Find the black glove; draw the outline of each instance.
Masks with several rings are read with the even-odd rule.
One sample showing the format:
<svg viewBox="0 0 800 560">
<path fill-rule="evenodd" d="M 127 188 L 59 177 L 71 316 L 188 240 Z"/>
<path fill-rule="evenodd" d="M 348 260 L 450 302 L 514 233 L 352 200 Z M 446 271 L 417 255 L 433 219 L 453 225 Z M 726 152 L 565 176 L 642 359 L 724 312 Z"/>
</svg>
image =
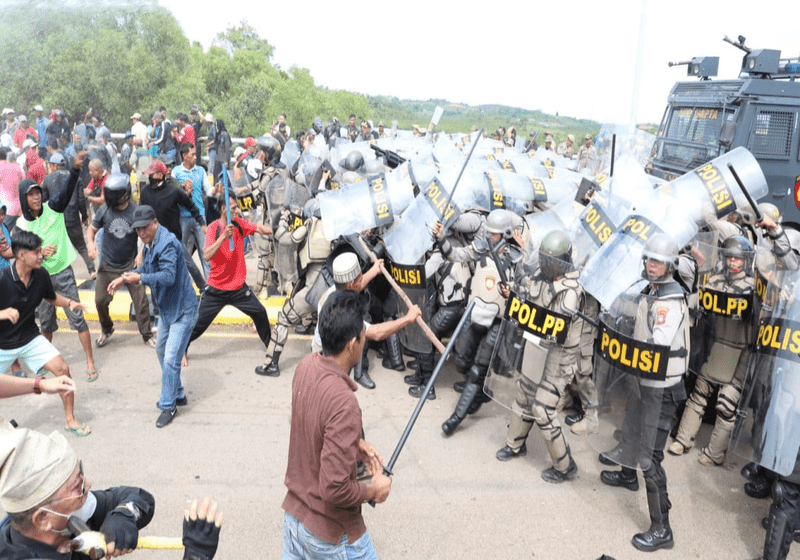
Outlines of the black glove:
<svg viewBox="0 0 800 560">
<path fill-rule="evenodd" d="M 112 511 L 106 518 L 100 530 L 104 535 L 107 543 L 113 542 L 116 550 L 131 550 L 137 548 L 139 532 L 133 512 L 119 508 Z"/>
<path fill-rule="evenodd" d="M 220 528 L 213 522 L 209 522 L 205 519 L 199 517 L 195 520 L 192 520 L 184 518 L 183 527 L 183 542 L 185 549 L 184 560 L 209 560 L 213 558 L 217 550 L 219 539 Z"/>
</svg>

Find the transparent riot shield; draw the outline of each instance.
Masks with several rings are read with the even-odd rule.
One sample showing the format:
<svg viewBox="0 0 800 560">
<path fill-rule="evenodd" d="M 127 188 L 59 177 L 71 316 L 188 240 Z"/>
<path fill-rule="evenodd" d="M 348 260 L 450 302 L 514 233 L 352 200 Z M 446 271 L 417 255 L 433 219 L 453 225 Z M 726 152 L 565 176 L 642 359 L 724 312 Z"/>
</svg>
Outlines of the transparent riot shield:
<svg viewBox="0 0 800 560">
<path fill-rule="evenodd" d="M 594 372 L 598 398 L 599 431 L 586 436 L 592 447 L 621 465 L 633 468 L 640 467 L 644 470 L 650 467 L 658 429 L 663 390 L 657 385 L 666 379 L 670 347 L 648 343 L 650 326 L 657 312 L 656 301 L 640 293 L 643 283 L 625 292 L 616 299 L 609 310 L 601 312 Z"/>
<path fill-rule="evenodd" d="M 427 324 L 430 319 L 430 307 L 427 303 L 429 293 L 424 261 L 413 265 L 406 265 L 394 262 L 388 259 L 386 265 L 386 269 L 404 292 L 412 303 L 418 305 L 422 312 L 423 321 Z M 413 352 L 428 353 L 432 350 L 432 344 L 430 340 L 418 324 L 415 322 L 402 329 L 399 333 L 400 339 L 404 347 Z M 402 298 L 393 298 L 397 303 L 397 316 L 404 316 L 408 309 Z"/>
<path fill-rule="evenodd" d="M 586 206 L 578 218 L 572 225 L 570 229 L 570 236 L 572 240 L 575 253 L 575 261 L 580 267 L 602 246 L 608 241 L 630 209 L 628 202 L 608 193 L 604 196 L 595 196 Z"/>
<path fill-rule="evenodd" d="M 732 448 L 735 453 L 799 484 L 800 470 L 797 465 L 800 448 L 800 324 L 797 320 L 800 315 L 800 285 L 797 272 L 790 278 L 786 278 L 786 284 L 772 307 L 764 308 L 757 332 L 756 342 L 748 369 L 748 377 L 738 411 L 739 416 L 732 437 Z"/>
<path fill-rule="evenodd" d="M 395 262 L 404 263 L 415 263 L 422 260 L 426 252 L 432 248 L 434 241 L 432 229 L 436 222 L 442 222 L 446 228 L 453 224 L 462 211 L 452 201 L 448 204 L 449 193 L 435 177 L 416 197 L 392 228 L 384 237 L 387 250 Z"/>
<path fill-rule="evenodd" d="M 508 300 L 483 391 L 497 403 L 528 419 L 533 417 L 532 409 L 536 392 L 546 375 L 556 375 L 560 366 L 562 350 L 572 320 L 570 316 L 550 310 L 512 292 Z"/>
</svg>

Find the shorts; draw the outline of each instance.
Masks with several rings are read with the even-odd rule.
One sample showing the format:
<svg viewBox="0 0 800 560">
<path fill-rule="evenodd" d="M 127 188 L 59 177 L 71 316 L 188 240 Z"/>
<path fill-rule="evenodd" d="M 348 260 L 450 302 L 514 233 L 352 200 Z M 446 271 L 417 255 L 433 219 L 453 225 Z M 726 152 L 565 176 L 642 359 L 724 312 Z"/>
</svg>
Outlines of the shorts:
<svg viewBox="0 0 800 560">
<path fill-rule="evenodd" d="M 54 291 L 71 300 L 80 301 L 73 269 L 69 266 L 59 273 L 50 276 Z M 51 333 L 58 330 L 55 307 L 47 301 L 43 300 L 36 309 L 42 331 Z M 81 332 L 88 331 L 88 326 L 81 310 L 72 311 L 68 308 L 64 309 L 72 329 Z"/>
<path fill-rule="evenodd" d="M 15 360 L 19 360 L 22 366 L 28 369 L 34 374 L 38 374 L 43 367 L 54 358 L 60 355 L 60 353 L 55 346 L 46 339 L 43 335 L 39 334 L 30 342 L 19 348 L 8 350 L 0 349 L 0 373 L 7 373 Z"/>
</svg>

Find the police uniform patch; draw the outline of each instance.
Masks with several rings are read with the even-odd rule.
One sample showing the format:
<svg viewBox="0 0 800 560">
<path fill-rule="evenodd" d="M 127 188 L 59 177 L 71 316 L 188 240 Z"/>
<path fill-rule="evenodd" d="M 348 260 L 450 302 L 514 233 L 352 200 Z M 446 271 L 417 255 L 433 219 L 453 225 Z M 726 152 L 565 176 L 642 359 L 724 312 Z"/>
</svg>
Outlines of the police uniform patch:
<svg viewBox="0 0 800 560">
<path fill-rule="evenodd" d="M 665 306 L 661 306 L 656 309 L 657 316 L 656 321 L 656 325 L 662 325 L 666 323 L 666 318 L 669 311 L 669 308 Z"/>
<path fill-rule="evenodd" d="M 496 280 L 495 278 L 491 276 L 487 276 L 485 279 L 485 285 L 486 289 L 490 291 L 494 289 L 496 285 Z"/>
</svg>

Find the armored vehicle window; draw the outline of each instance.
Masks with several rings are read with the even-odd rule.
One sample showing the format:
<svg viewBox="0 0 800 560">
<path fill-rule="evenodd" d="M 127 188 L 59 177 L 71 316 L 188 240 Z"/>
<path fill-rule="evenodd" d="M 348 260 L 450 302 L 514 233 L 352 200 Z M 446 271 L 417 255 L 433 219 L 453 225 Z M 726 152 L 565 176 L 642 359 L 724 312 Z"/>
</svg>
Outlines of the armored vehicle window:
<svg viewBox="0 0 800 560">
<path fill-rule="evenodd" d="M 792 132 L 796 125 L 797 113 L 793 111 L 759 110 L 756 116 L 750 139 L 749 149 L 756 156 L 789 157 L 791 148 Z"/>
<path fill-rule="evenodd" d="M 722 110 L 718 108 L 700 107 L 674 107 L 668 116 L 665 131 L 661 139 L 662 147 L 660 159 L 664 162 L 679 169 L 689 170 L 698 166 L 719 155 L 719 139 L 723 120 L 732 118 L 735 112 L 731 109 Z"/>
</svg>

